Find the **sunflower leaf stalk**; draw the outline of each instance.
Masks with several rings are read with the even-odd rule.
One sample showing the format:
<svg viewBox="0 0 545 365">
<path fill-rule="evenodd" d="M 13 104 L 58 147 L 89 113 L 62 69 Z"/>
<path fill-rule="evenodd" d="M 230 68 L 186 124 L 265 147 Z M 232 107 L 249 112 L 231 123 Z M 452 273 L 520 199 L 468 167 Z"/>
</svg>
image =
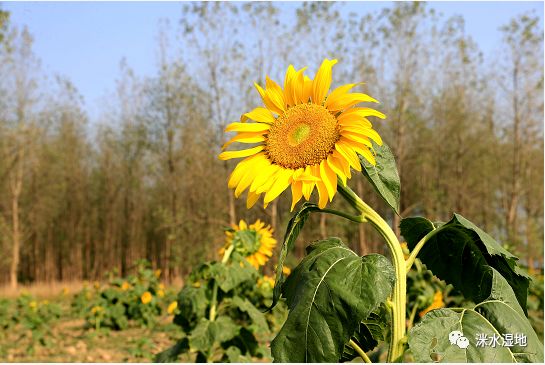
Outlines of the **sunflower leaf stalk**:
<svg viewBox="0 0 545 365">
<path fill-rule="evenodd" d="M 217 301 L 218 287 L 218 283 L 216 279 L 213 287 L 211 305 L 209 313 L 209 319 L 210 321 L 214 321 L 216 317 L 217 313 Z M 227 263 L 234 249 L 234 245 L 230 245 L 225 251 L 221 262 L 224 266 Z"/>
<path fill-rule="evenodd" d="M 388 362 L 393 362 L 403 355 L 404 345 L 402 341 L 405 336 L 406 308 L 406 285 L 407 273 L 406 264 L 401 246 L 394 232 L 384 219 L 347 186 L 339 185 L 339 191 L 342 196 L 382 235 L 386 242 L 391 254 L 395 271 L 396 279 L 392 296 L 392 333 L 388 357 Z"/>
</svg>

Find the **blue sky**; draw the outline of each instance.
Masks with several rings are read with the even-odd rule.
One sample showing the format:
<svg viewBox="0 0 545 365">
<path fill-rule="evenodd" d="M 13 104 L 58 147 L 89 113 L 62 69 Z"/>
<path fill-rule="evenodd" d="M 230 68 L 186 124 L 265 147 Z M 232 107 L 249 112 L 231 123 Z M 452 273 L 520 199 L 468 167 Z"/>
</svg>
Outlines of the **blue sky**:
<svg viewBox="0 0 545 365">
<path fill-rule="evenodd" d="M 108 91 L 112 91 L 119 73 L 119 61 L 124 57 L 139 76 L 154 75 L 156 63 L 156 37 L 160 19 L 168 18 L 174 26 L 181 15 L 180 3 L 174 2 L 6 2 L 1 4 L 2 8 L 10 12 L 11 24 L 16 25 L 27 25 L 35 40 L 34 50 L 42 62 L 46 74 L 58 73 L 68 77 L 75 85 L 84 97 L 91 116 L 95 116 L 101 102 Z M 461 15 L 466 19 L 466 30 L 474 39 L 487 56 L 499 48 L 501 37 L 498 28 L 513 16 L 525 11 L 534 9 L 539 16 L 543 27 L 543 2 L 432 2 L 428 4 L 446 16 Z M 346 10 L 360 13 L 375 12 L 391 4 L 388 2 L 352 2 L 345 4 Z M 298 5 L 293 3 L 277 3 L 280 8 L 288 9 Z"/>
</svg>

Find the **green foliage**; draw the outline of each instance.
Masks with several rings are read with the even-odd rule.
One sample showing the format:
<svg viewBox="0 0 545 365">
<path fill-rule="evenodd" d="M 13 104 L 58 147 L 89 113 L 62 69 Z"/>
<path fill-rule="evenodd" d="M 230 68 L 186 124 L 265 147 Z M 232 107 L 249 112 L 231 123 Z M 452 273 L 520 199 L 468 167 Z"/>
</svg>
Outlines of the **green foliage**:
<svg viewBox="0 0 545 365">
<path fill-rule="evenodd" d="M 319 211 L 319 207 L 315 204 L 306 202 L 301 205 L 299 210 L 293 215 L 288 224 L 278 261 L 276 272 L 276 284 L 274 288 L 274 292 L 272 306 L 275 306 L 280 297 L 283 284 L 285 280 L 283 274 L 283 266 L 288 253 L 292 248 L 300 232 L 311 212 Z"/>
<path fill-rule="evenodd" d="M 263 342 L 279 327 L 285 316 L 285 305 L 277 305 L 271 311 L 265 312 L 271 305 L 273 296 L 271 278 L 264 276 L 247 262 L 243 256 L 235 252 L 227 262 L 206 262 L 193 270 L 177 298 L 178 306 L 173 322 L 184 331 L 184 335 L 174 346 L 156 355 L 155 362 L 172 362 L 183 356 L 184 361 L 197 362 L 243 362 L 269 358 L 270 354 Z"/>
<path fill-rule="evenodd" d="M 159 280 L 160 270 L 152 270 L 148 262 L 140 260 L 136 275 L 130 275 L 125 278 L 116 277 L 113 273 L 109 274 L 110 279 L 105 287 L 101 287 L 97 282 L 92 288 L 86 287 L 73 298 L 72 307 L 75 313 L 84 316 L 89 326 L 96 329 L 105 328 L 116 330 L 126 329 L 132 321 L 142 326 L 153 327 L 161 315 L 166 314 L 168 306 L 174 299 L 174 294 L 166 290 Z"/>
<path fill-rule="evenodd" d="M 31 339 L 28 347 L 26 351 L 32 353 L 36 344 L 47 346 L 51 335 L 51 324 L 62 315 L 62 309 L 57 303 L 51 303 L 47 300 L 39 300 L 32 296 L 27 294 L 21 294 L 15 301 L 5 300 L 0 300 L 0 328 L 2 332 L 14 330 L 19 328 L 24 331 L 23 337 L 28 337 Z"/>
<path fill-rule="evenodd" d="M 344 245 L 339 239 L 331 238 L 314 243 L 307 248 L 307 255 L 294 270 L 282 288 L 282 292 L 287 299 L 289 314 L 287 321 L 271 344 L 272 352 L 275 361 L 284 362 L 336 362 L 340 360 L 346 343 L 354 333 L 359 323 L 370 315 L 391 293 L 395 277 L 393 268 L 387 259 L 377 254 L 360 257 Z"/>
<path fill-rule="evenodd" d="M 542 346 L 526 315 L 526 308 L 529 278 L 517 265 L 517 258 L 500 246 L 493 238 L 460 215 L 455 214 L 452 220 L 445 224 L 434 224 L 424 218 L 419 217 L 403 219 L 400 226 L 402 234 L 407 240 L 408 246 L 414 249 L 420 240 L 426 240 L 418 256 L 436 276 L 451 284 L 462 293 L 465 298 L 478 304 L 457 310 L 445 309 L 432 311 L 424 317 L 422 322 L 416 325 L 409 334 L 409 345 L 416 360 L 420 362 L 442 361 L 449 362 L 469 361 L 536 362 L 543 361 Z M 476 348 L 475 340 L 481 334 L 492 336 L 518 333 L 525 335 L 528 340 L 528 346 L 503 346 L 500 339 L 500 348 Z M 452 345 L 448 338 L 449 333 L 455 330 L 461 331 L 470 341 L 470 347 L 463 349 Z"/>
<path fill-rule="evenodd" d="M 370 314 L 367 319 L 363 320 L 350 339 L 355 342 L 363 351 L 367 352 L 376 348 L 379 343 L 387 340 L 390 335 L 389 330 L 391 322 L 390 313 L 383 302 L 379 307 Z M 341 359 L 341 362 L 351 361 L 359 356 L 351 345 L 345 344 Z"/>
<path fill-rule="evenodd" d="M 543 347 L 520 306 L 511 287 L 504 278 L 494 269 L 490 268 L 492 279 L 491 290 L 487 299 L 471 308 L 457 309 L 441 309 L 432 311 L 424 317 L 423 321 L 412 329 L 409 334 L 409 344 L 416 362 L 543 362 Z M 495 335 L 503 337 L 507 334 L 523 334 L 527 340 L 527 344 L 514 343 L 509 346 L 504 346 L 504 339 L 498 338 L 498 345 L 493 347 L 487 344 L 481 347 L 473 341 L 478 339 L 481 333 L 488 337 Z M 449 334 L 453 331 L 459 331 L 470 341 L 470 345 L 465 349 L 456 346 L 449 341 Z"/>
<path fill-rule="evenodd" d="M 362 173 L 368 180 L 382 199 L 394 210 L 396 214 L 399 214 L 400 196 L 400 179 L 397 170 L 395 158 L 389 147 L 384 143 L 380 146 L 374 144 L 376 165 L 370 164 L 363 156 L 358 155 L 363 168 Z"/>
<path fill-rule="evenodd" d="M 517 258 L 500 246 L 493 238 L 460 215 L 455 214 L 451 221 L 443 225 L 437 224 L 438 228 L 431 234 L 418 256 L 435 275 L 449 283 L 462 292 L 465 297 L 477 303 L 485 299 L 490 291 L 492 280 L 490 267 L 496 269 L 510 283 L 525 313 L 529 281 L 529 277 L 516 264 Z M 402 235 L 406 238 L 409 248 L 413 249 L 423 237 L 434 229 L 434 225 L 429 221 L 421 217 L 403 219 L 400 225 Z"/>
</svg>

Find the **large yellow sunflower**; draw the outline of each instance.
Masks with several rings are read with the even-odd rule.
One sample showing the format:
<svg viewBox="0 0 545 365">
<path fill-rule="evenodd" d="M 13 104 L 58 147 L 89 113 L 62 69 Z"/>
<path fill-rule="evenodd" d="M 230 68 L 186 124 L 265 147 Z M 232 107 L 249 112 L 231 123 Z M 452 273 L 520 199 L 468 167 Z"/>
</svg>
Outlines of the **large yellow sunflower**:
<svg viewBox="0 0 545 365">
<path fill-rule="evenodd" d="M 235 196 L 239 197 L 244 190 L 248 189 L 247 207 L 252 207 L 263 193 L 265 207 L 291 185 L 292 197 L 292 209 L 303 196 L 308 202 L 315 187 L 319 193 L 319 208 L 324 208 L 337 192 L 337 175 L 345 185 L 346 179 L 351 177 L 350 168 L 361 171 L 358 153 L 373 165 L 375 161 L 371 140 L 381 146 L 381 138 L 366 117 L 374 116 L 384 119 L 386 115 L 374 109 L 354 106 L 362 102 L 377 102 L 374 98 L 362 93 L 349 93 L 356 84 L 343 85 L 329 92 L 332 79 L 332 67 L 338 61 L 325 59 L 313 80 L 304 75 L 305 67 L 297 72 L 291 64 L 287 70 L 283 88 L 266 76 L 266 89 L 255 84 L 265 106 L 257 108 L 241 116 L 241 121 L 227 125 L 226 132 L 237 132 L 235 136 L 224 145 L 223 149 L 235 142 L 257 145 L 248 149 L 222 152 L 218 157 L 223 160 L 246 157 L 234 169 L 228 181 L 229 188 L 235 189 Z"/>
<path fill-rule="evenodd" d="M 246 258 L 249 263 L 257 269 L 265 264 L 273 254 L 273 250 L 277 243 L 273 236 L 273 230 L 270 226 L 266 226 L 262 221 L 258 220 L 254 223 L 248 226 L 246 222 L 241 220 L 238 225 L 233 225 L 231 230 L 226 231 L 226 242 L 224 247 L 219 252 L 221 256 L 229 246 L 234 245 L 234 250 Z"/>
</svg>

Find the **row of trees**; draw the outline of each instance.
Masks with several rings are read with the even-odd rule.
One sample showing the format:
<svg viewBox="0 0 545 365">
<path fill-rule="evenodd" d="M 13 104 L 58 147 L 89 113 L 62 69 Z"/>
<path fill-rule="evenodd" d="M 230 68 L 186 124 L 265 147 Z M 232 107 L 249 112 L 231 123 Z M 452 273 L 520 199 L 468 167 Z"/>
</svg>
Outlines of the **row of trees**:
<svg viewBox="0 0 545 365">
<path fill-rule="evenodd" d="M 121 62 L 115 93 L 104 103 L 100 120 L 89 123 L 83 99 L 69 79 L 45 76 L 32 49 L 33 38 L 26 29 L 10 26 L 8 13 L 0 12 L 0 252 L 0 283 L 64 280 L 95 279 L 114 268 L 127 275 L 136 259 L 147 257 L 170 278 L 186 274 L 194 264 L 214 254 L 223 241 L 222 228 L 241 219 L 262 219 L 273 224 L 279 240 L 289 218 L 290 196 L 286 194 L 266 208 L 256 207 L 247 212 L 244 201 L 235 200 L 225 184 L 234 163 L 217 160 L 225 125 L 260 103 L 252 81 L 263 82 L 265 73 L 280 81 L 289 63 L 315 70 L 325 56 L 340 59 L 334 70 L 334 84 L 365 80 L 364 89 L 382 102 L 378 108 L 389 117 L 374 124 L 395 153 L 402 182 L 401 216 L 424 214 L 444 221 L 457 211 L 516 249 L 532 267 L 543 262 L 543 33 L 536 15 L 521 14 L 503 27 L 502 57 L 484 55 L 466 32 L 462 17 L 444 18 L 424 3 L 396 3 L 375 14 L 347 13 L 339 3 L 307 3 L 278 6 L 272 3 L 187 3 L 181 6 L 180 24 L 160 23 L 157 41 L 157 71 L 150 77 L 137 76 L 125 61 Z M 361 252 L 382 251 L 381 240 L 363 225 L 357 230 L 337 218 L 322 216 L 306 227 L 296 249 L 301 253 L 306 241 L 330 234 L 342 237 Z M 355 176 L 349 184 L 382 212 L 388 211 L 360 176 Z M 400 217 L 391 215 L 391 223 L 397 226 Z"/>
</svg>

